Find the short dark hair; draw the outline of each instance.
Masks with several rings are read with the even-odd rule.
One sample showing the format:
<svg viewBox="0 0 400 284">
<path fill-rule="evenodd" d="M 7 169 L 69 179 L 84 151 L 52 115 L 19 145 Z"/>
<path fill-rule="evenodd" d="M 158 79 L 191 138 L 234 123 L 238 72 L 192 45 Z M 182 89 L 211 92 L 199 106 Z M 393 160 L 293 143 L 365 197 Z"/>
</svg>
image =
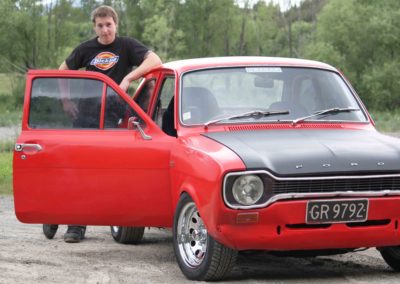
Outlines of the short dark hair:
<svg viewBox="0 0 400 284">
<path fill-rule="evenodd" d="M 97 17 L 112 17 L 115 23 L 118 24 L 118 14 L 111 6 L 103 5 L 96 8 L 96 9 L 92 11 L 91 15 L 91 19 L 94 24 Z"/>
</svg>

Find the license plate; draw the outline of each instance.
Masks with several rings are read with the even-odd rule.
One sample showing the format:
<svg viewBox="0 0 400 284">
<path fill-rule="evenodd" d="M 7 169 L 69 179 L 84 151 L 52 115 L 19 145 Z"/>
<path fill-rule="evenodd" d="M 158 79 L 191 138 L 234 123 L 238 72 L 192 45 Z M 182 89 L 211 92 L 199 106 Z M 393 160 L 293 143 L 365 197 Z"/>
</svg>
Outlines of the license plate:
<svg viewBox="0 0 400 284">
<path fill-rule="evenodd" d="M 367 199 L 359 199 L 357 200 L 326 200 L 310 201 L 307 203 L 306 224 L 327 223 L 335 223 L 358 222 L 367 221 L 369 203 Z"/>
</svg>

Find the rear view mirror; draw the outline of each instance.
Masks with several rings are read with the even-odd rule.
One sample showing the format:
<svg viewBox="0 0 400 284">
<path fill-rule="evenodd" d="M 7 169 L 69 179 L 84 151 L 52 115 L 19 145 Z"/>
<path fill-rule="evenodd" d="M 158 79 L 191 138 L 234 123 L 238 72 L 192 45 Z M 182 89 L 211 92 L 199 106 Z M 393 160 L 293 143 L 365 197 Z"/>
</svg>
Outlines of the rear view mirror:
<svg viewBox="0 0 400 284">
<path fill-rule="evenodd" d="M 262 88 L 273 88 L 274 86 L 274 80 L 268 77 L 256 77 L 254 80 L 254 86 Z"/>
<path fill-rule="evenodd" d="M 151 140 L 152 138 L 152 137 L 146 134 L 143 129 L 138 118 L 139 117 L 129 117 L 128 122 L 128 129 L 131 130 L 137 130 L 139 131 L 141 135 L 144 140 Z"/>
<path fill-rule="evenodd" d="M 133 130 L 137 129 L 136 122 L 138 122 L 138 118 L 136 117 L 129 117 L 128 122 L 128 128 L 129 130 Z"/>
</svg>

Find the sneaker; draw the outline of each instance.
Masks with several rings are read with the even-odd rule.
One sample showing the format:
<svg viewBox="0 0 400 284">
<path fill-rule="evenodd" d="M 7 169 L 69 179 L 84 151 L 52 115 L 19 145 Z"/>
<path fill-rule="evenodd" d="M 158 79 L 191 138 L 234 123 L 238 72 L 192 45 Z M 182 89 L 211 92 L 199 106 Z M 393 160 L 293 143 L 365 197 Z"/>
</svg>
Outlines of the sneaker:
<svg viewBox="0 0 400 284">
<path fill-rule="evenodd" d="M 43 224 L 43 232 L 46 237 L 46 238 L 51 239 L 54 237 L 57 231 L 58 227 L 58 225 L 54 224 Z"/>
<path fill-rule="evenodd" d="M 84 237 L 86 229 L 86 226 L 68 226 L 67 232 L 64 235 L 64 241 L 68 243 L 77 243 L 81 241 Z"/>
</svg>

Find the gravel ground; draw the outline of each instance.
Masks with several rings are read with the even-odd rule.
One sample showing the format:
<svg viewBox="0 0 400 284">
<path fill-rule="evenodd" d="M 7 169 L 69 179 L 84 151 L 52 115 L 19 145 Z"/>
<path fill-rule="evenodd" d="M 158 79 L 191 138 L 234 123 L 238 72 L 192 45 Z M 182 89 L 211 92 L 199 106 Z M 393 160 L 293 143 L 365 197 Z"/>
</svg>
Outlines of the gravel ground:
<svg viewBox="0 0 400 284">
<path fill-rule="evenodd" d="M 87 239 L 77 244 L 65 244 L 62 237 L 66 227 L 62 225 L 53 240 L 47 240 L 42 233 L 41 225 L 23 224 L 18 221 L 14 214 L 13 200 L 11 196 L 0 196 L 0 283 L 185 283 L 192 283 L 186 280 L 180 271 L 173 253 L 171 231 L 164 229 L 146 229 L 143 243 L 139 245 L 124 245 L 116 243 L 111 236 L 108 227 L 87 227 Z M 337 256 L 309 258 L 275 257 L 263 252 L 249 252 L 240 254 L 237 264 L 224 283 L 242 282 L 247 283 L 335 283 L 339 282 L 356 283 L 397 283 L 400 276 L 388 267 L 374 248 L 365 251 Z"/>
</svg>

